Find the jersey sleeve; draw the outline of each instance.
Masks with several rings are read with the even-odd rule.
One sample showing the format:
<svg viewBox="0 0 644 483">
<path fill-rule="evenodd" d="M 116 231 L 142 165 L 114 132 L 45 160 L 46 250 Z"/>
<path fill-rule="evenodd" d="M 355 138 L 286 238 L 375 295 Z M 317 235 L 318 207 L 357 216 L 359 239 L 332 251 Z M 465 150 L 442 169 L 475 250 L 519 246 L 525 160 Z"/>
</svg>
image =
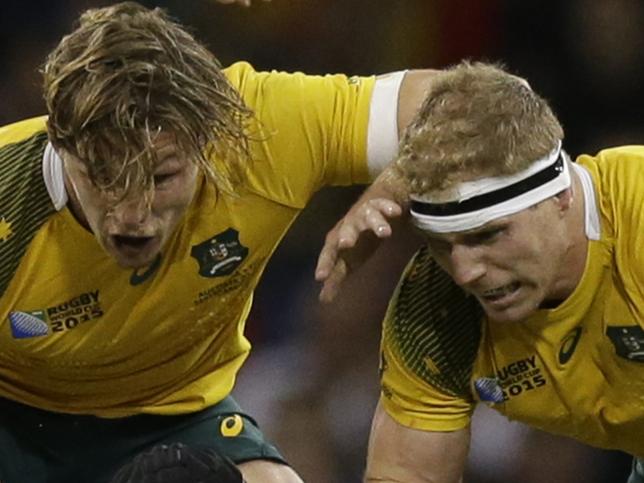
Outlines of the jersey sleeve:
<svg viewBox="0 0 644 483">
<path fill-rule="evenodd" d="M 470 380 L 479 345 L 483 313 L 477 301 L 464 293 L 435 262 L 425 246 L 416 254 L 407 267 L 389 305 L 383 326 L 381 349 L 381 401 L 388 414 L 403 426 L 429 431 L 452 431 L 468 427 L 475 403 L 470 391 Z"/>
<path fill-rule="evenodd" d="M 5 145 L 17 143 L 23 140 L 27 139 L 36 134 L 43 133 L 46 131 L 46 124 L 47 118 L 44 116 L 28 119 L 0 127 L 0 147 L 4 147 Z"/>
<path fill-rule="evenodd" d="M 46 118 L 35 118 L 8 125 L 0 128 L 0 297 L 4 295 L 30 243 L 42 226 L 56 210 L 50 198 L 42 173 L 43 154 L 47 143 L 47 134 L 45 130 Z"/>
<path fill-rule="evenodd" d="M 248 106 L 254 111 L 256 122 L 250 132 L 252 157 L 246 175 L 249 189 L 281 203 L 301 209 L 314 192 L 326 185 L 343 185 L 367 183 L 370 179 L 367 163 L 367 138 L 370 103 L 375 77 L 349 77 L 342 75 L 312 76 L 300 73 L 256 72 L 248 63 L 238 63 L 227 69 L 226 73 L 232 84 L 238 89 Z"/>
<path fill-rule="evenodd" d="M 601 151 L 594 157 L 583 155 L 576 160 L 591 173 L 600 216 L 600 224 L 603 238 L 610 240 L 614 247 L 614 259 L 616 270 L 616 278 L 620 280 L 621 292 L 631 300 L 632 309 L 637 313 L 639 320 L 644 320 L 644 305 L 641 300 L 644 289 L 644 231 L 644 209 L 644 146 L 622 146 Z"/>
</svg>

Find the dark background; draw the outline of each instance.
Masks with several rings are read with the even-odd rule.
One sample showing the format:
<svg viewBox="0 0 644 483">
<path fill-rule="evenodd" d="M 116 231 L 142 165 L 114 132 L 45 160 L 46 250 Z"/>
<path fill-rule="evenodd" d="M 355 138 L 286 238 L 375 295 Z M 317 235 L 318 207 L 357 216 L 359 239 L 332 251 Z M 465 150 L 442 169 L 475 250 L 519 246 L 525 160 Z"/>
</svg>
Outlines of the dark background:
<svg viewBox="0 0 644 483">
<path fill-rule="evenodd" d="M 565 148 L 573 155 L 615 145 L 641 143 L 644 136 L 644 119 L 640 112 L 644 95 L 640 87 L 644 76 L 644 3 L 639 0 L 484 0 L 274 0 L 270 3 L 257 2 L 251 9 L 220 5 L 211 0 L 160 0 L 141 3 L 165 7 L 213 50 L 224 64 L 247 59 L 258 69 L 297 70 L 314 73 L 372 74 L 417 67 L 443 67 L 464 58 L 501 61 L 512 71 L 527 78 L 535 90 L 550 100 L 566 131 Z M 358 278 L 347 285 L 336 304 L 323 307 L 316 300 L 318 288 L 312 279 L 315 260 L 325 233 L 359 193 L 358 189 L 334 189 L 321 192 L 299 219 L 273 259 L 259 289 L 247 332 L 256 347 L 242 373 L 236 389 L 237 398 L 256 418 L 308 483 L 358 483 L 363 469 L 370 418 L 378 396 L 377 376 L 379 323 L 400 270 L 415 247 L 415 241 L 393 239 Z M 566 439 L 545 435 L 483 410 L 475 416 L 473 444 L 466 483 L 556 483 L 563 482 L 609 483 L 625 481 L 630 462 L 625 454 L 590 449 Z M 115 2 L 84 0 L 56 1 L 3 0 L 0 17 L 0 125 L 44 113 L 38 70 L 49 52 L 83 9 Z"/>
</svg>

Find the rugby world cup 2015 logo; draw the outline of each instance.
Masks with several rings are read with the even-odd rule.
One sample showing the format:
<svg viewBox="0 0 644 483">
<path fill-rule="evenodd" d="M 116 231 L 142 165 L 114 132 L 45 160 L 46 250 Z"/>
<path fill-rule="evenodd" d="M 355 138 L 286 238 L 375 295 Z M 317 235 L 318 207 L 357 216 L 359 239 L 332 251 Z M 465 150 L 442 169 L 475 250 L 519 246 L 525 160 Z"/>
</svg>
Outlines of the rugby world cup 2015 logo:
<svg viewBox="0 0 644 483">
<path fill-rule="evenodd" d="M 243 246 L 239 240 L 239 232 L 232 228 L 228 229 L 201 243 L 192 247 L 191 252 L 191 256 L 196 259 L 199 264 L 199 275 L 210 278 L 229 275 L 238 267 L 248 254 L 248 248 Z"/>
<path fill-rule="evenodd" d="M 44 310 L 37 310 L 39 311 L 24 312 L 16 311 L 9 313 L 9 319 L 13 338 L 20 339 L 47 335 L 49 332 L 49 326 L 46 321 L 46 316 Z"/>
</svg>

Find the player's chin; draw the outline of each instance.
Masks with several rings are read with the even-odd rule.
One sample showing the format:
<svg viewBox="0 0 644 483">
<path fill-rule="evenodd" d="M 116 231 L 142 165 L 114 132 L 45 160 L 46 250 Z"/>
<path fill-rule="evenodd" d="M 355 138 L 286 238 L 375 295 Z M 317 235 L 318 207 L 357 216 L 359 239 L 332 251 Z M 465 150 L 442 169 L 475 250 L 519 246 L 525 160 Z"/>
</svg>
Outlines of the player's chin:
<svg viewBox="0 0 644 483">
<path fill-rule="evenodd" d="M 495 322 L 502 323 L 519 323 L 524 321 L 534 314 L 537 310 L 534 304 L 516 304 L 518 305 L 508 307 L 501 309 L 494 308 L 484 305 L 483 307 L 486 314 L 489 319 Z"/>
</svg>

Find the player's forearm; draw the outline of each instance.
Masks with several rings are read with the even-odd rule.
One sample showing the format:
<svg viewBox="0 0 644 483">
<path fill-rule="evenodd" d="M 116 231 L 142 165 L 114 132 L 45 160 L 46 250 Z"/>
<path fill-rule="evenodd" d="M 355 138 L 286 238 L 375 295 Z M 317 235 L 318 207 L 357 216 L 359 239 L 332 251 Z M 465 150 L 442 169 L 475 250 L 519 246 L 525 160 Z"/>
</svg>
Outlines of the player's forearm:
<svg viewBox="0 0 644 483">
<path fill-rule="evenodd" d="M 469 445 L 469 429 L 446 432 L 423 431 L 402 426 L 386 413 L 381 401 L 375 411 L 370 437 L 365 482 L 370 483 L 455 483 L 461 482 Z"/>
<path fill-rule="evenodd" d="M 403 470 L 391 469 L 392 473 L 387 473 L 377 474 L 373 473 L 365 475 L 363 483 L 463 483 L 463 478 L 458 476 L 454 476 L 453 479 L 449 479 L 449 476 L 441 475 L 431 475 L 414 473 L 407 472 Z"/>
<path fill-rule="evenodd" d="M 447 454 L 441 447 L 441 443 L 434 443 L 434 447 L 425 445 L 419 448 L 404 443 L 401 450 L 387 444 L 387 454 L 378 454 L 378 451 L 372 451 L 370 455 L 365 476 L 364 483 L 462 483 L 462 478 L 465 462 L 465 454 L 460 451 L 461 448 L 456 448 L 453 454 Z"/>
</svg>

